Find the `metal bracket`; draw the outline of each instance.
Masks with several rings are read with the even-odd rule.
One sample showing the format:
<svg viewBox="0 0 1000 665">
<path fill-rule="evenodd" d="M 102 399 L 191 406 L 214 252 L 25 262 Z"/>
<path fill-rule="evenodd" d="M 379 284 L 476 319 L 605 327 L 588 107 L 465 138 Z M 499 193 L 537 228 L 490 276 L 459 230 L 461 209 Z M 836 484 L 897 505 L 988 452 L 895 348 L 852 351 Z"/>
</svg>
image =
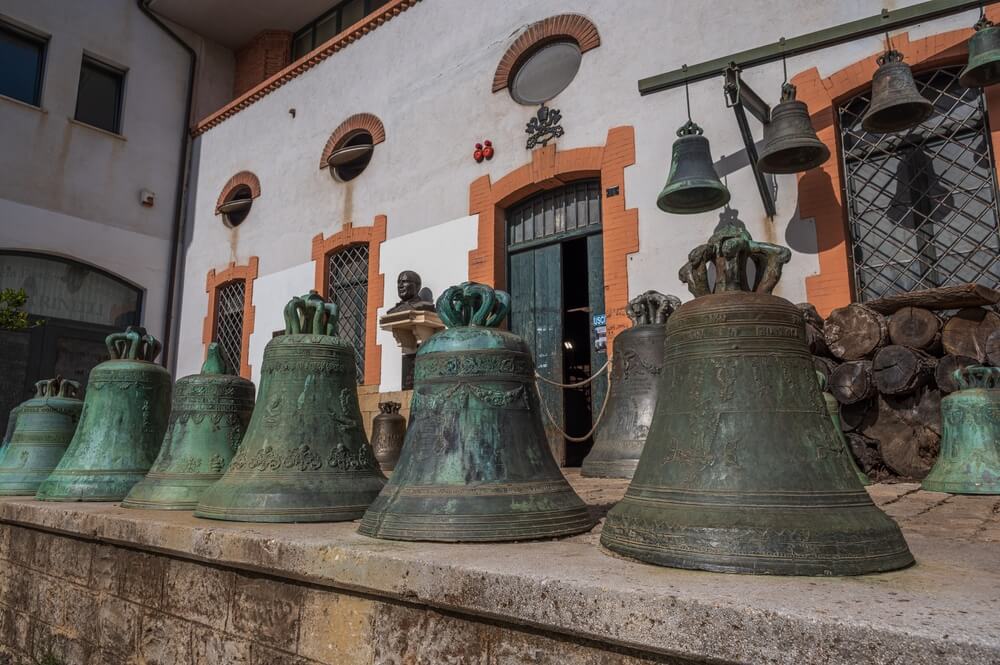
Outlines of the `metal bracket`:
<svg viewBox="0 0 1000 665">
<path fill-rule="evenodd" d="M 732 64 L 724 71 L 725 81 L 724 88 L 727 106 L 733 109 L 748 158 L 766 214 L 770 219 L 776 215 L 776 208 L 773 196 L 763 173 L 758 166 L 758 155 L 745 111 L 747 109 L 764 125 L 770 121 L 771 108 L 768 104 L 739 77 L 740 68 Z"/>
</svg>

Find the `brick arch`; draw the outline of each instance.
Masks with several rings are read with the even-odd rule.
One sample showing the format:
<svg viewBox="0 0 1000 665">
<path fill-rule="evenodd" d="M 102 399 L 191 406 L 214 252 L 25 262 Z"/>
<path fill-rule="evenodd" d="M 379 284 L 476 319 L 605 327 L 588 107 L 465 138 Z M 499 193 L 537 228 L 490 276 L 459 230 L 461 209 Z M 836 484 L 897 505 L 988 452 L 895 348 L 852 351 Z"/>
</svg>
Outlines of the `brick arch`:
<svg viewBox="0 0 1000 665">
<path fill-rule="evenodd" d="M 628 300 L 628 256 L 639 250 L 638 223 L 638 209 L 626 207 L 624 170 L 635 163 L 635 135 L 633 126 L 622 126 L 609 129 L 605 145 L 559 151 L 554 143 L 533 151 L 530 162 L 510 172 L 493 183 L 487 174 L 473 181 L 470 186 L 470 215 L 478 215 L 478 247 L 469 252 L 468 279 L 502 289 L 506 283 L 506 255 L 504 210 L 511 205 L 537 192 L 558 187 L 579 179 L 598 177 L 603 191 L 617 186 L 619 193 L 613 196 L 602 195 L 602 237 L 603 241 L 605 305 L 609 354 L 612 348 L 614 336 L 631 325 L 626 312 Z"/>
<path fill-rule="evenodd" d="M 532 24 L 514 41 L 501 58 L 494 76 L 492 89 L 494 93 L 509 87 L 514 74 L 527 57 L 541 46 L 554 41 L 568 39 L 576 42 L 582 53 L 600 46 L 600 37 L 596 26 L 585 17 L 577 14 L 564 14 L 547 18 Z"/>
<path fill-rule="evenodd" d="M 320 160 L 319 169 L 328 168 L 327 161 L 330 155 L 343 141 L 359 131 L 367 131 L 372 137 L 374 146 L 385 141 L 385 130 L 382 121 L 375 115 L 368 113 L 359 113 L 349 117 L 336 128 L 326 142 Z"/>
<path fill-rule="evenodd" d="M 877 66 L 875 53 L 823 78 L 815 67 L 799 73 L 790 80 L 799 88 L 797 98 L 808 105 L 814 129 L 834 157 L 821 166 L 798 176 L 799 217 L 814 219 L 819 253 L 819 273 L 805 278 L 808 299 L 824 317 L 832 310 L 850 303 L 854 298 L 853 283 L 846 210 L 843 198 L 842 161 L 837 138 L 838 129 L 836 111 L 838 104 L 868 88 Z M 905 61 L 918 71 L 961 63 L 967 59 L 967 42 L 974 32 L 970 28 L 944 32 L 911 41 L 907 32 L 891 36 L 893 47 L 903 53 Z M 995 155 L 1000 145 L 1000 86 L 993 86 L 984 90 L 992 147 Z M 1000 19 L 1000 7 L 992 6 L 986 9 L 987 17 L 996 22 Z"/>
<path fill-rule="evenodd" d="M 245 282 L 243 327 L 242 332 L 239 375 L 246 379 L 251 379 L 251 367 L 249 363 L 249 342 L 254 331 L 255 315 L 255 307 L 253 303 L 253 285 L 258 276 L 259 257 L 251 256 L 246 265 L 238 265 L 231 261 L 227 267 L 219 272 L 214 268 L 208 271 L 206 278 L 206 291 L 208 295 L 208 310 L 203 322 L 203 344 L 207 353 L 209 343 L 214 339 L 216 324 L 216 303 L 218 290 L 230 282 L 240 280 Z"/>
<path fill-rule="evenodd" d="M 219 214 L 219 208 L 236 188 L 240 186 L 247 186 L 251 191 L 251 198 L 257 198 L 261 192 L 260 182 L 257 176 L 253 173 L 249 171 L 240 171 L 229 179 L 220 192 L 215 209 L 215 214 Z"/>
</svg>

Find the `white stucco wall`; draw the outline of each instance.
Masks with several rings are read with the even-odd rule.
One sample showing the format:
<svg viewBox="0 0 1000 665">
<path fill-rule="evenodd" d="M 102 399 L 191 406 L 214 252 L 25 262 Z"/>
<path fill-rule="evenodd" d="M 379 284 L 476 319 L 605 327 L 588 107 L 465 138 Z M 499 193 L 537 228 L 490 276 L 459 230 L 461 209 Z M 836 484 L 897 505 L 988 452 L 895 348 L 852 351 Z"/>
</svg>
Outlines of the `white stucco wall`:
<svg viewBox="0 0 1000 665">
<path fill-rule="evenodd" d="M 687 297 L 676 271 L 690 249 L 706 239 L 718 221 L 718 212 L 689 216 L 666 215 L 656 208 L 655 199 L 665 180 L 676 129 L 686 120 L 683 88 L 641 98 L 636 81 L 671 69 L 879 13 L 884 0 L 843 0 L 818 4 L 812 0 L 753 0 L 707 3 L 676 0 L 632 0 L 626 3 L 601 0 L 435 0 L 420 3 L 201 136 L 194 225 L 185 256 L 188 274 L 184 297 L 203 298 L 205 272 L 259 255 L 261 276 L 308 262 L 313 235 L 336 233 L 346 221 L 369 226 L 376 214 L 387 214 L 389 243 L 469 214 L 469 183 L 487 173 L 495 180 L 530 161 L 523 128 L 536 109 L 515 103 L 506 91 L 491 93 L 492 76 L 503 53 L 524 27 L 552 15 L 577 12 L 589 18 L 600 30 L 601 46 L 585 54 L 575 81 L 549 105 L 562 111 L 565 135 L 557 141 L 559 150 L 604 145 L 609 128 L 625 124 L 635 127 L 636 164 L 625 171 L 626 206 L 638 208 L 640 249 L 629 261 L 630 294 L 651 288 Z M 720 79 L 690 86 L 692 113 L 711 141 L 714 157 L 726 171 L 733 206 L 754 237 L 791 246 L 795 253 L 777 293 L 797 302 L 805 298 L 804 279 L 818 270 L 813 221 L 798 219 L 795 176 L 777 177 L 777 217 L 766 219 L 731 110 L 725 107 Z M 358 112 L 375 113 L 384 123 L 387 135 L 364 174 L 348 184 L 336 182 L 317 165 L 326 140 L 338 123 Z M 231 231 L 213 214 L 216 198 L 227 179 L 244 169 L 260 177 L 262 192 L 246 222 Z M 814 66 L 825 76 L 883 48 L 874 38 L 789 60 L 789 75 Z M 437 250 L 433 267 L 446 275 L 466 273 L 469 255 L 461 241 L 449 237 Z M 777 63 L 747 72 L 745 79 L 773 103 L 778 97 L 783 68 Z M 970 12 L 948 20 L 910 29 L 915 36 L 972 24 L 977 16 Z M 494 160 L 477 165 L 470 156 L 475 142 L 491 138 L 497 150 Z M 190 313 L 187 304 L 181 326 L 200 328 L 204 310 Z M 390 251 L 382 250 L 388 297 L 397 268 L 388 266 Z M 384 390 L 396 385 L 383 345 Z M 398 267 L 420 268 L 404 255 Z M 751 118 L 758 141 L 762 131 Z"/>
</svg>

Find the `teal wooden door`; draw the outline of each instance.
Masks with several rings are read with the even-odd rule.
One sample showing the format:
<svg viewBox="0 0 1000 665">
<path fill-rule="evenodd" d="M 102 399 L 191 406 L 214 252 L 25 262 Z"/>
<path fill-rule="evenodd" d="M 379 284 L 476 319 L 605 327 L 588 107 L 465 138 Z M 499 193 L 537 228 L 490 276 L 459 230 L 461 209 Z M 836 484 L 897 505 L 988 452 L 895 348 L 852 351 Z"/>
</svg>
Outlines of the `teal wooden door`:
<svg viewBox="0 0 1000 665">
<path fill-rule="evenodd" d="M 591 372 L 595 373 L 607 362 L 606 334 L 603 343 L 599 339 L 599 333 L 606 332 L 606 318 L 604 290 L 603 234 L 588 236 L 588 281 L 589 303 L 591 314 Z M 591 384 L 591 397 L 593 418 L 597 418 L 603 404 L 607 390 L 607 374 L 603 374 Z"/>
</svg>

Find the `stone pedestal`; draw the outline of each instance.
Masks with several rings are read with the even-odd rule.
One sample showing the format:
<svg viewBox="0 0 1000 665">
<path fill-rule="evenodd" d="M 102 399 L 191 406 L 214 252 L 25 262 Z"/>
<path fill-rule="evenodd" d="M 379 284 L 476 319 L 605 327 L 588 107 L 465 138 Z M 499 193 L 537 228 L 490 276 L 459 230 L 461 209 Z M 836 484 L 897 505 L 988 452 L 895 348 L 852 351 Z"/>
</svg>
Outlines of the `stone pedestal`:
<svg viewBox="0 0 1000 665">
<path fill-rule="evenodd" d="M 415 354 L 420 345 L 438 331 L 445 327 L 436 312 L 425 310 L 407 310 L 382 316 L 379 320 L 380 327 L 392 333 L 403 354 L 403 364 L 402 389 L 407 390 L 413 389 L 413 363 Z"/>
</svg>

